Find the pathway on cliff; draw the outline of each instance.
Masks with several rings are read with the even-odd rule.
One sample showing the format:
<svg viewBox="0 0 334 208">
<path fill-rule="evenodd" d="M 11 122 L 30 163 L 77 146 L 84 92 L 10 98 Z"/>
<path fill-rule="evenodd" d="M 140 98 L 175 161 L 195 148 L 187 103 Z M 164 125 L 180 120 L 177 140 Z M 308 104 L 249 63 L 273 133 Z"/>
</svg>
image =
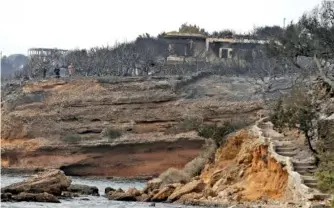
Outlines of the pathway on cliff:
<svg viewBox="0 0 334 208">
<path fill-rule="evenodd" d="M 327 198 L 329 194 L 325 194 L 318 190 L 318 185 L 317 180 L 314 174 L 316 173 L 317 167 L 314 156 L 310 153 L 312 152 L 306 150 L 296 142 L 296 138 L 287 137 L 273 130 L 273 125 L 270 121 L 261 126 L 265 135 L 266 136 L 270 135 L 271 138 L 274 144 L 274 148 L 276 153 L 282 156 L 289 157 L 292 159 L 293 170 L 301 175 L 302 183 L 309 187 L 313 193 L 313 198 L 316 200 L 323 200 Z"/>
</svg>

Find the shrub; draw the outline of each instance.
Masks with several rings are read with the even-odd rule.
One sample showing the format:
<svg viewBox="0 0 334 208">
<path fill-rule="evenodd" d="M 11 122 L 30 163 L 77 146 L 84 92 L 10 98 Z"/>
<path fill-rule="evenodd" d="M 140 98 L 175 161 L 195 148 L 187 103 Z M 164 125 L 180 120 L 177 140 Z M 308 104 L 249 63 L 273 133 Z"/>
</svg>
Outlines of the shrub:
<svg viewBox="0 0 334 208">
<path fill-rule="evenodd" d="M 201 152 L 199 156 L 200 156 L 209 160 L 209 161 L 213 161 L 217 148 L 217 145 L 215 141 L 211 139 L 207 139 L 206 142 L 205 147 Z"/>
<path fill-rule="evenodd" d="M 169 168 L 169 169 L 159 175 L 159 177 L 162 181 L 161 187 L 168 184 L 177 183 L 185 183 L 189 182 L 190 178 L 184 171 L 173 168 Z"/>
<path fill-rule="evenodd" d="M 76 134 L 68 134 L 70 135 L 66 135 L 63 140 L 66 142 L 71 143 L 76 143 L 80 142 L 82 138 L 81 137 L 80 135 Z"/>
<path fill-rule="evenodd" d="M 198 156 L 186 164 L 183 170 L 185 174 L 186 174 L 190 177 L 193 177 L 199 175 L 204 168 L 205 166 L 208 162 L 213 160 L 217 147 L 216 143 L 212 139 L 208 139 L 207 138 L 206 143 L 201 152 Z"/>
<path fill-rule="evenodd" d="M 109 139 L 113 139 L 117 138 L 121 136 L 121 132 L 112 128 L 107 128 L 104 133 L 104 136 L 108 137 Z"/>
<path fill-rule="evenodd" d="M 193 177 L 199 175 L 203 169 L 207 161 L 207 159 L 203 157 L 199 156 L 198 156 L 186 164 L 183 170 L 185 174 L 189 176 L 189 177 Z"/>
<path fill-rule="evenodd" d="M 289 128 L 295 127 L 299 124 L 301 130 L 305 131 L 310 128 L 309 123 L 311 120 L 317 118 L 314 111 L 316 106 L 312 102 L 312 98 L 306 94 L 307 90 L 301 87 L 296 87 L 292 89 L 291 93 L 287 95 L 280 98 L 273 107 L 270 116 L 271 120 L 277 129 L 281 129 L 285 127 L 291 127 Z"/>
<path fill-rule="evenodd" d="M 196 130 L 202 125 L 203 121 L 204 120 L 200 117 L 194 116 L 189 116 L 185 118 L 180 122 L 178 123 L 169 130 L 172 133 L 178 133 L 191 131 Z"/>
<path fill-rule="evenodd" d="M 226 134 L 227 135 L 232 132 L 236 130 L 236 127 L 235 127 L 228 122 L 227 122 L 222 125 L 223 126 L 218 126 L 217 124 L 209 125 L 205 125 L 198 130 L 198 135 L 205 138 L 211 138 L 215 141 L 218 146 L 221 146 L 224 142 Z"/>
<path fill-rule="evenodd" d="M 320 190 L 325 192 L 329 192 L 333 193 L 334 189 L 334 172 L 330 171 L 317 171 L 316 176 L 318 180 L 318 186 Z"/>
<path fill-rule="evenodd" d="M 282 97 L 277 100 L 277 101 L 274 105 L 270 114 L 270 119 L 276 128 L 277 127 L 280 131 L 283 128 L 286 122 L 286 117 L 284 115 L 283 105 L 283 101 Z"/>
<path fill-rule="evenodd" d="M 312 96 L 307 94 L 307 89 L 300 86 L 292 89 L 291 93 L 283 97 L 278 101 L 274 107 L 270 116 L 275 127 L 279 130 L 281 130 L 285 127 L 293 128 L 297 128 L 302 131 L 308 143 L 309 148 L 312 152 L 317 153 L 317 151 L 313 148 L 311 144 L 311 140 L 314 139 L 316 133 L 315 131 L 316 127 L 314 121 L 317 120 L 318 116 L 316 112 L 317 106 L 312 100 Z"/>
<path fill-rule="evenodd" d="M 319 155 L 320 162 L 317 170 L 316 175 L 318 183 L 318 187 L 320 190 L 334 194 L 334 153 L 327 152 Z"/>
</svg>

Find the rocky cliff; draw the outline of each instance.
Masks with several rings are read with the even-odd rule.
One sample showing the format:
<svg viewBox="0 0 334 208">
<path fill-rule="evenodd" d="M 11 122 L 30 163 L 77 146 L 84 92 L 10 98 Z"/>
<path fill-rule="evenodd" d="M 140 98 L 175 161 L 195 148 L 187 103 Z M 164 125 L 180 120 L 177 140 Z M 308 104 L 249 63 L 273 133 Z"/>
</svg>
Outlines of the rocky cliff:
<svg viewBox="0 0 334 208">
<path fill-rule="evenodd" d="M 170 167 L 181 168 L 199 153 L 205 141 L 187 125 L 182 124 L 186 120 L 191 122 L 195 119 L 205 123 L 213 123 L 238 120 L 245 122 L 255 121 L 257 112 L 262 109 L 262 105 L 257 98 L 252 96 L 255 88 L 242 78 L 222 77 L 198 74 L 191 77 L 156 77 L 144 78 L 140 77 L 118 78 L 87 78 L 71 80 L 50 80 L 25 83 L 21 86 L 15 85 L 7 85 L 2 90 L 2 115 L 1 130 L 2 154 L 1 163 L 3 167 L 12 168 L 61 168 L 67 175 L 94 175 L 130 177 L 137 176 L 150 176 L 158 174 Z"/>
<path fill-rule="evenodd" d="M 158 177 L 149 181 L 143 190 L 137 190 L 132 188 L 125 192 L 119 191 L 108 187 L 105 191 L 109 200 L 132 201 L 159 202 L 169 202 L 185 204 L 226 207 L 234 206 L 237 207 L 284 207 L 288 208 L 305 207 L 329 207 L 328 195 L 320 192 L 314 187 L 308 187 L 309 183 L 299 171 L 302 163 L 298 164 L 294 162 L 292 157 L 283 155 L 275 146 L 284 136 L 272 129 L 272 123 L 265 120 L 267 119 L 261 119 L 250 128 L 245 128 L 227 137 L 224 144 L 215 151 L 213 160 L 208 160 L 204 169 L 197 175 L 191 178 L 181 177 L 182 173 L 186 175 L 186 168 L 178 170 L 167 170 Z"/>
<path fill-rule="evenodd" d="M 126 192 L 121 192 L 109 188 L 106 193 L 110 200 L 119 200 L 161 202 L 171 202 L 184 204 L 201 205 L 216 205 L 220 207 L 228 207 L 232 205 L 239 207 L 253 207 L 252 205 L 267 207 L 298 207 L 297 201 L 289 205 L 286 202 L 293 199 L 292 195 L 288 188 L 289 175 L 284 165 L 277 161 L 269 151 L 267 143 L 262 141 L 250 129 L 244 129 L 228 137 L 223 145 L 216 150 L 214 157 L 214 161 L 208 162 L 205 168 L 199 175 L 185 181 L 178 181 L 177 175 L 171 171 L 167 171 L 159 176 L 159 177 L 149 181 L 144 189 L 136 192 L 131 188 Z M 175 179 L 170 183 L 166 183 L 166 173 Z"/>
</svg>

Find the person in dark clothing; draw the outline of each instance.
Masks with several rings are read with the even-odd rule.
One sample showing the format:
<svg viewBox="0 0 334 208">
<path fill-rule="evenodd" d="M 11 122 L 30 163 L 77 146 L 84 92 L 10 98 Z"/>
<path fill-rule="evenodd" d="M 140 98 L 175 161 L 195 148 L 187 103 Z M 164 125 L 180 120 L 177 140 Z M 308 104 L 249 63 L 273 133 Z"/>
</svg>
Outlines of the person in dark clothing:
<svg viewBox="0 0 334 208">
<path fill-rule="evenodd" d="M 57 79 L 60 78 L 60 68 L 57 64 L 54 70 L 54 74 L 55 73 Z"/>
<path fill-rule="evenodd" d="M 46 78 L 46 74 L 47 70 L 46 67 L 43 67 L 43 78 L 45 79 Z"/>
</svg>

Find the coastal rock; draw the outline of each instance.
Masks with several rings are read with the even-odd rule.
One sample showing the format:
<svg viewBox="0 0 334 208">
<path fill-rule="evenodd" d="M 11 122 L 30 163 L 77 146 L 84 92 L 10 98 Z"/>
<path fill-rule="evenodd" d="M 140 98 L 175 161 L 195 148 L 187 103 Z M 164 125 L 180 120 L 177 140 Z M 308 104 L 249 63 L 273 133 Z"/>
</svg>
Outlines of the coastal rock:
<svg viewBox="0 0 334 208">
<path fill-rule="evenodd" d="M 12 201 L 12 194 L 10 193 L 2 193 L 1 196 L 1 202 L 5 202 Z"/>
<path fill-rule="evenodd" d="M 70 185 L 67 189 L 67 191 L 74 193 L 76 193 L 82 195 L 86 195 L 99 196 L 99 191 L 97 187 L 95 186 L 91 186 L 79 184 L 74 184 Z"/>
<path fill-rule="evenodd" d="M 107 197 L 109 200 L 124 201 L 137 201 L 136 197 L 127 193 L 115 191 L 112 191 L 108 193 Z"/>
<path fill-rule="evenodd" d="M 232 177 L 228 176 L 223 176 L 225 177 L 221 176 L 223 177 L 221 178 L 214 184 L 212 188 L 213 192 L 217 193 L 221 190 L 224 190 L 228 185 L 229 184 L 230 184 L 233 179 Z"/>
<path fill-rule="evenodd" d="M 79 200 L 85 201 L 89 201 L 91 199 L 87 198 L 82 198 Z"/>
<path fill-rule="evenodd" d="M 137 201 L 146 202 L 150 201 L 150 196 L 148 194 L 142 193 L 140 196 L 136 197 Z"/>
<path fill-rule="evenodd" d="M 60 196 L 62 192 L 62 191 L 67 190 L 71 183 L 71 179 L 64 174 L 63 171 L 57 170 L 50 170 L 46 172 L 42 172 L 35 176 L 33 176 L 24 181 L 12 184 L 1 189 L 2 194 L 3 193 L 7 193 L 18 194 L 22 192 L 31 193 L 43 193 L 45 192 L 53 195 Z"/>
<path fill-rule="evenodd" d="M 156 202 L 161 202 L 167 200 L 168 197 L 174 192 L 175 188 L 174 186 L 170 185 L 168 186 L 167 186 L 159 190 L 159 192 L 154 195 L 151 199 L 151 201 Z"/>
<path fill-rule="evenodd" d="M 116 191 L 116 190 L 110 187 L 106 187 L 105 189 L 105 193 L 106 195 L 111 191 Z"/>
<path fill-rule="evenodd" d="M 244 190 L 244 188 L 240 187 L 229 187 L 219 192 L 218 195 L 219 198 L 229 199 L 237 201 L 239 201 L 241 197 L 242 196 L 238 193 Z"/>
<path fill-rule="evenodd" d="M 119 188 L 115 191 L 117 192 L 124 193 L 124 190 L 120 188 Z"/>
<path fill-rule="evenodd" d="M 214 192 L 210 186 L 206 186 L 206 187 L 203 191 L 203 196 L 207 197 L 211 196 L 209 197 L 216 197 L 217 196 L 216 192 Z"/>
<path fill-rule="evenodd" d="M 65 198 L 68 198 L 79 197 L 79 194 L 70 192 L 68 191 L 63 191 L 61 196 Z"/>
<path fill-rule="evenodd" d="M 193 192 L 197 193 L 203 191 L 205 187 L 205 182 L 204 184 L 202 180 L 196 180 L 192 181 L 179 188 L 178 188 L 168 197 L 167 202 L 172 202 L 178 199 L 182 196 L 189 193 Z"/>
<path fill-rule="evenodd" d="M 144 193 L 148 193 L 156 189 L 159 189 L 161 184 L 162 184 L 162 180 L 159 178 L 155 178 L 153 179 L 149 181 L 148 181 L 146 186 L 143 190 Z"/>
<path fill-rule="evenodd" d="M 43 193 L 32 193 L 22 192 L 12 197 L 13 201 L 17 201 L 40 202 L 59 203 L 61 203 L 60 202 L 57 197 L 51 194 L 45 192 Z"/>
<path fill-rule="evenodd" d="M 204 194 L 200 193 L 191 192 L 191 193 L 186 194 L 180 197 L 181 198 L 177 200 L 177 203 L 191 205 L 199 205 L 199 204 L 198 200 L 202 198 Z"/>
<path fill-rule="evenodd" d="M 128 189 L 128 191 L 126 193 L 135 197 L 140 196 L 141 195 L 140 191 L 135 188 L 132 188 Z"/>
<path fill-rule="evenodd" d="M 160 190 L 161 189 L 154 189 L 154 190 L 148 193 L 148 200 L 150 201 Z"/>
</svg>

